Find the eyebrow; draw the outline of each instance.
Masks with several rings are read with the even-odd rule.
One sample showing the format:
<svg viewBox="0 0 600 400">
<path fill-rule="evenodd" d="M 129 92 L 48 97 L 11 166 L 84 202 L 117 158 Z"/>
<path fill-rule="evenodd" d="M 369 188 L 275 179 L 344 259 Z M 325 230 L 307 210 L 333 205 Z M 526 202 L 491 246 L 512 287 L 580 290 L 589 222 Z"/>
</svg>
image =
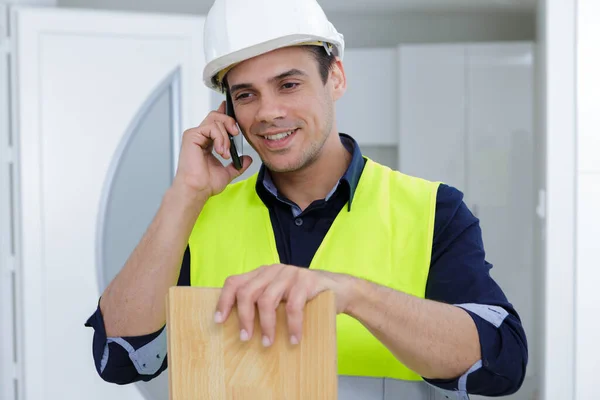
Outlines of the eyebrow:
<svg viewBox="0 0 600 400">
<path fill-rule="evenodd" d="M 301 70 L 297 69 L 291 69 L 289 70 L 269 79 L 268 82 L 271 83 L 290 77 L 295 76 L 302 76 L 304 77 L 309 76 Z M 233 93 L 239 90 L 249 89 L 253 88 L 253 85 L 249 83 L 242 83 L 231 86 L 230 92 Z"/>
</svg>

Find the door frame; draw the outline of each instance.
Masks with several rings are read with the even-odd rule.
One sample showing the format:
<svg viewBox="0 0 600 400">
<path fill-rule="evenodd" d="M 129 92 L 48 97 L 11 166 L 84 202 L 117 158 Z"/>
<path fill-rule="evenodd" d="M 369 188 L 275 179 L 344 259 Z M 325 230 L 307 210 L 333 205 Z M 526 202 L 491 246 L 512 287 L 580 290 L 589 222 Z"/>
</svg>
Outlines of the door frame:
<svg viewBox="0 0 600 400">
<path fill-rule="evenodd" d="M 576 85 L 576 19 L 577 5 L 575 1 L 539 0 L 537 13 L 538 45 L 540 67 L 538 71 L 538 133 L 545 146 L 541 146 L 543 160 L 538 165 L 544 166 L 545 182 L 541 212 L 545 219 L 545 234 L 543 238 L 543 268 L 541 272 L 542 286 L 542 328 L 543 335 L 541 398 L 548 400 L 576 399 L 576 361 L 575 357 L 576 343 L 576 278 L 577 156 Z"/>
</svg>

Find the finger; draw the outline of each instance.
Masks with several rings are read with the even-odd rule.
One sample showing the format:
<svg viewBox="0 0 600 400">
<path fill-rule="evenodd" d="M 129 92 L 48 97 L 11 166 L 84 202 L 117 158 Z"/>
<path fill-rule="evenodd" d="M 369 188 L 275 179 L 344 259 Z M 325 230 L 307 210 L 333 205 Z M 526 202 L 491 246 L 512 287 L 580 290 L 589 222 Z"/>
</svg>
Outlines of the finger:
<svg viewBox="0 0 600 400">
<path fill-rule="evenodd" d="M 236 178 L 245 172 L 249 167 L 252 164 L 253 160 L 250 156 L 246 155 L 242 155 L 244 156 L 241 156 L 242 168 L 238 171 L 233 164 L 234 163 L 230 163 L 226 168 L 227 172 L 228 172 L 230 177 L 230 181 Z"/>
<path fill-rule="evenodd" d="M 233 119 L 230 119 L 228 127 L 228 131 L 234 136 L 237 136 L 240 132 L 238 125 L 236 120 L 232 118 Z"/>
<path fill-rule="evenodd" d="M 222 323 L 226 321 L 236 300 L 236 295 L 239 288 L 247 281 L 248 277 L 241 275 L 233 275 L 226 279 L 218 300 L 214 318 L 216 323 Z"/>
<path fill-rule="evenodd" d="M 216 124 L 211 127 L 209 137 L 213 140 L 214 144 L 214 148 L 216 152 L 222 156 L 223 156 L 225 147 L 225 138 L 222 133 L 217 124 Z"/>
<path fill-rule="evenodd" d="M 219 298 L 217 304 L 215 316 L 215 321 L 219 323 L 227 320 L 235 303 L 238 290 L 247 282 L 252 279 L 260 273 L 260 269 L 256 269 L 247 273 L 239 275 L 233 275 L 227 278 L 225 282 Z"/>
<path fill-rule="evenodd" d="M 237 124 L 237 121 L 233 118 L 224 113 L 217 111 L 211 111 L 205 119 L 200 125 L 199 128 L 207 127 L 213 125 L 217 121 L 222 122 L 226 127 L 228 132 L 233 135 L 238 135 L 239 131 Z"/>
<path fill-rule="evenodd" d="M 212 151 L 213 146 L 218 152 L 219 146 L 223 147 L 223 135 L 215 124 L 189 129 L 184 132 L 182 142 L 191 142 L 199 146 L 206 151 Z"/>
<path fill-rule="evenodd" d="M 286 304 L 286 312 L 288 325 L 289 339 L 291 344 L 298 344 L 302 338 L 303 326 L 303 316 L 305 307 L 307 300 L 307 291 L 302 285 L 295 285 L 290 291 L 287 297 Z"/>
<path fill-rule="evenodd" d="M 238 135 L 239 133 L 239 128 L 235 119 L 227 114 L 226 111 L 226 103 L 227 102 L 223 101 L 217 111 L 219 113 L 225 116 L 227 118 L 223 119 L 218 119 L 221 120 L 227 127 L 227 131 L 233 135 L 234 136 Z M 221 118 L 220 116 L 217 118 Z"/>
<path fill-rule="evenodd" d="M 225 282 L 218 301 L 215 316 L 215 322 L 223 322 L 227 320 L 235 303 L 236 303 L 238 291 L 245 285 L 245 283 L 251 280 L 260 273 L 260 269 L 256 269 L 247 273 L 228 277 Z"/>
<path fill-rule="evenodd" d="M 269 278 L 263 274 L 259 274 L 253 279 L 247 282 L 237 293 L 236 299 L 240 333 L 240 339 L 243 341 L 250 340 L 254 333 L 256 310 L 256 302 L 268 284 Z"/>
<path fill-rule="evenodd" d="M 293 274 L 291 274 L 289 269 L 281 269 L 281 271 L 276 275 L 271 284 L 267 286 L 257 301 L 261 329 L 263 336 L 263 345 L 267 347 L 274 343 L 276 328 L 276 318 L 277 308 L 283 298 L 293 283 Z"/>
<path fill-rule="evenodd" d="M 214 122 L 221 133 L 223 137 L 223 146 L 220 152 L 219 153 L 222 157 L 226 159 L 230 158 L 230 144 L 229 137 L 227 131 L 223 122 L 218 120 Z"/>
</svg>

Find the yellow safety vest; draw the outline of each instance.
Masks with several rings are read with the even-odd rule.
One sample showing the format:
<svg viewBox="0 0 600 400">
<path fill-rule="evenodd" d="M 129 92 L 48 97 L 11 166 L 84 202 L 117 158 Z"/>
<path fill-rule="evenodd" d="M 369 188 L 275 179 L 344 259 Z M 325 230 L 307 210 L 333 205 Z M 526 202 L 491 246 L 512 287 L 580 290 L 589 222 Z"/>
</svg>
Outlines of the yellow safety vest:
<svg viewBox="0 0 600 400">
<path fill-rule="evenodd" d="M 336 218 L 310 264 L 309 268 L 353 275 L 422 298 L 424 298 L 431 257 L 437 188 L 439 184 L 401 174 L 371 160 L 367 160 L 353 199 L 351 211 L 345 206 Z M 245 273 L 261 266 L 280 263 L 268 210 L 255 191 L 257 174 L 245 180 L 228 186 L 221 194 L 211 197 L 200 214 L 189 240 L 191 259 L 191 286 L 222 287 L 226 278 L 231 275 Z M 337 317 L 338 373 L 342 375 L 390 378 L 405 380 L 421 380 L 421 377 L 406 367 L 358 321 L 342 313 Z"/>
</svg>

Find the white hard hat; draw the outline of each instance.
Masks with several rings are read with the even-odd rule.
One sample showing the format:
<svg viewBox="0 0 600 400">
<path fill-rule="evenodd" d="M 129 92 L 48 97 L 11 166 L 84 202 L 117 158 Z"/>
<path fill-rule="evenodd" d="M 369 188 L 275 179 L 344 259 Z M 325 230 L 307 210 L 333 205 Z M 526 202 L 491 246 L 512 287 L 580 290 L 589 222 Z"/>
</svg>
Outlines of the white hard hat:
<svg viewBox="0 0 600 400">
<path fill-rule="evenodd" d="M 320 44 L 332 50 L 333 54 L 343 60 L 344 46 L 344 38 L 329 21 L 324 12 L 316 0 L 215 0 L 206 18 L 204 29 L 204 47 L 206 62 L 203 74 L 204 83 L 211 89 L 222 91 L 220 78 L 237 63 L 282 47 L 304 44 Z"/>
</svg>

